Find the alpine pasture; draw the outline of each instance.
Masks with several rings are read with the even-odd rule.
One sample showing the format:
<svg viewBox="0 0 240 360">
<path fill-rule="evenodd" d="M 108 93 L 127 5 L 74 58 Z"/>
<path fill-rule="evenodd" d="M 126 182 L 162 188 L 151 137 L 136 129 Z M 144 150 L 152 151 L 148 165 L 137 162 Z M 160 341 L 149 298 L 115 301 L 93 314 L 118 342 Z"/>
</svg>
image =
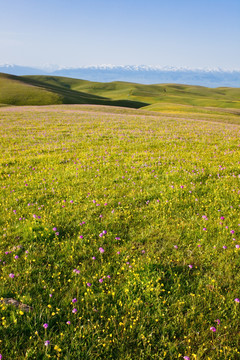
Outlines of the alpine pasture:
<svg viewBox="0 0 240 360">
<path fill-rule="evenodd" d="M 0 215 L 0 352 L 2 360 L 43 359 L 119 359 L 124 360 L 157 359 L 240 359 L 240 353 L 240 251 L 240 186 L 240 120 L 238 111 L 229 112 L 205 110 L 199 113 L 171 104 L 166 110 L 161 113 L 92 105 L 64 105 L 17 107 L 0 107 L 1 162 Z"/>
</svg>

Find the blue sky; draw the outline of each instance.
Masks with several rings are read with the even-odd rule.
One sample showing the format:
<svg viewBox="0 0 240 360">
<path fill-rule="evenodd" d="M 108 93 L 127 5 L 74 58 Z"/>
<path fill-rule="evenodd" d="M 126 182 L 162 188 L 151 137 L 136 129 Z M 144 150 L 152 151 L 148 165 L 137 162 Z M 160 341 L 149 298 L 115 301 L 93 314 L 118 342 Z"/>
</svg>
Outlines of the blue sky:
<svg viewBox="0 0 240 360">
<path fill-rule="evenodd" d="M 45 64 L 55 64 L 69 66 L 75 66 L 101 64 L 130 65 L 138 64 L 167 66 L 208 67 L 219 67 L 229 69 L 240 69 L 240 0 L 89 0 L 0 0 L 0 64 L 9 63 L 31 66 L 41 66 Z"/>
</svg>

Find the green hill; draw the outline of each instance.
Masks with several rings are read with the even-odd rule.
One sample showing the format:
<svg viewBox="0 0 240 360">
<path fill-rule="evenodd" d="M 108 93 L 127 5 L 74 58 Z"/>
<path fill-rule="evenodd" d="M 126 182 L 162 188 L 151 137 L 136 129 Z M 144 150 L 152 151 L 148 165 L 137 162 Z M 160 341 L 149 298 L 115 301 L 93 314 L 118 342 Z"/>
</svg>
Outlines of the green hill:
<svg viewBox="0 0 240 360">
<path fill-rule="evenodd" d="M 27 76 L 26 79 L 32 79 L 44 82 L 44 83 L 62 88 L 88 93 L 90 95 L 96 95 L 113 99 L 114 100 L 121 100 L 125 99 L 147 103 L 150 105 L 158 103 L 157 107 L 151 107 L 152 110 L 159 109 L 161 108 L 161 104 L 174 104 L 204 107 L 231 108 L 240 109 L 240 88 L 210 88 L 198 86 L 171 84 L 167 84 L 147 85 L 117 81 L 108 83 L 104 83 L 60 77 L 48 76 Z"/>
<path fill-rule="evenodd" d="M 64 86 L 64 84 L 58 85 L 56 79 L 55 83 L 44 82 L 44 77 L 24 77 L 5 74 L 0 73 L 0 104 L 19 105 L 39 105 L 62 104 L 92 104 L 105 105 L 120 106 L 134 108 L 139 108 L 148 105 L 148 103 L 142 103 L 137 101 L 125 100 L 114 100 L 101 96 L 74 90 L 69 86 Z"/>
<path fill-rule="evenodd" d="M 174 111 L 201 112 L 207 108 L 218 109 L 240 109 L 240 88 L 209 88 L 200 86 L 196 86 L 172 84 L 167 84 L 145 85 L 133 83 L 115 81 L 115 82 L 104 83 L 54 76 L 23 76 L 19 77 L 5 74 L 0 74 L 0 104 L 27 105 L 69 104 L 89 104 L 108 105 L 138 108 L 144 108 L 148 110 L 159 111 L 163 111 L 175 109 Z"/>
</svg>

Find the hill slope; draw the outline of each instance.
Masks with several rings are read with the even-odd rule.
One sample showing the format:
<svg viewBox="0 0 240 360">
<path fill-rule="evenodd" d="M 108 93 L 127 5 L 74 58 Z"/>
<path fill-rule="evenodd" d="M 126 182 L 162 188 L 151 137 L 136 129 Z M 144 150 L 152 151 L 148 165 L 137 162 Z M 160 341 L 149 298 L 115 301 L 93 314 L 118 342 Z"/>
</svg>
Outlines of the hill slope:
<svg viewBox="0 0 240 360">
<path fill-rule="evenodd" d="M 85 93 L 81 91 L 77 91 L 67 86 L 53 84 L 42 81 L 40 81 L 45 79 L 40 77 L 23 77 L 0 73 L 0 104 L 23 105 L 39 105 L 62 104 L 91 104 L 108 105 L 138 108 L 148 105 L 148 103 L 141 103 L 136 101 L 124 100 L 119 100 L 115 101 L 111 99 L 97 95 Z"/>
<path fill-rule="evenodd" d="M 199 86 L 188 85 L 168 84 L 147 85 L 117 81 L 108 83 L 94 82 L 63 77 L 47 76 L 27 76 L 23 78 L 37 80 L 49 85 L 81 92 L 87 93 L 90 95 L 96 95 L 109 98 L 116 100 L 124 99 L 152 104 L 158 104 L 157 108 L 161 107 L 161 103 L 166 103 L 205 107 L 235 108 L 240 109 L 240 88 L 210 88 Z"/>
<path fill-rule="evenodd" d="M 15 76 L 4 74 L 0 74 L 0 104 L 27 105 L 71 104 L 93 104 L 119 106 L 135 108 L 140 108 L 144 107 L 149 110 L 162 111 L 166 110 L 166 103 L 171 107 L 178 105 L 188 107 L 192 112 L 192 107 L 199 110 L 211 107 L 212 108 L 240 109 L 240 88 L 209 88 L 200 86 L 169 84 L 165 84 L 147 85 L 117 81 L 108 83 L 95 82 L 63 77 L 39 75 L 37 76 Z"/>
</svg>

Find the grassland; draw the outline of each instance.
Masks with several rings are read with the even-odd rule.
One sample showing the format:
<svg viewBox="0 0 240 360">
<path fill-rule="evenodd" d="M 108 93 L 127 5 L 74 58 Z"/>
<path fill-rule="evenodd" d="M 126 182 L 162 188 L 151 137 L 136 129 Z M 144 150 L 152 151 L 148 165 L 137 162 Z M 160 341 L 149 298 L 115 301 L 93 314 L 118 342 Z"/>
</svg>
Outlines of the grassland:
<svg viewBox="0 0 240 360">
<path fill-rule="evenodd" d="M 53 76 L 24 76 L 18 77 L 4 74 L 0 74 L 0 103 L 4 104 L 21 105 L 38 105 L 61 104 L 94 104 L 127 107 L 161 112 L 172 111 L 174 107 L 177 107 L 176 111 L 204 113 L 211 111 L 230 111 L 240 111 L 240 88 L 209 88 L 200 86 L 196 86 L 172 84 L 146 85 L 116 81 L 107 83 L 94 82 L 69 78 Z"/>
<path fill-rule="evenodd" d="M 4 107 L 0 109 L 1 172 L 0 201 L 0 279 L 0 352 L 3 360 L 21 359 L 113 359 L 128 360 L 150 359 L 219 360 L 240 358 L 240 290 L 239 158 L 240 119 L 237 112 L 226 113 L 214 110 L 184 112 L 184 107 L 165 105 L 165 113 L 91 105 L 58 105 L 37 107 Z M 16 306 L 6 303 L 9 297 L 26 306 Z"/>
</svg>

